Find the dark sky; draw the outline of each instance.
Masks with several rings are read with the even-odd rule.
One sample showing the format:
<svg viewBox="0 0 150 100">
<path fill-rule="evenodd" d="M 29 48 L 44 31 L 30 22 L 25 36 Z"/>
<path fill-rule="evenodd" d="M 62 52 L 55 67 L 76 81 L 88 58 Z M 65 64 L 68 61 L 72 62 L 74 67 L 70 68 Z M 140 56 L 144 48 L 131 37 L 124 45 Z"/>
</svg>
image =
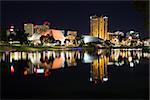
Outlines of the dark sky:
<svg viewBox="0 0 150 100">
<path fill-rule="evenodd" d="M 26 1 L 18 2 L 20 1 L 14 2 L 9 2 L 3 2 L 1 3 L 2 13 L 2 25 L 0 26 L 5 26 L 5 24 L 8 28 L 8 25 L 13 24 L 17 27 L 22 28 L 24 22 L 32 22 L 35 24 L 42 24 L 46 19 L 50 22 L 53 27 L 55 27 L 63 29 L 68 29 L 77 30 L 81 33 L 89 33 L 89 16 L 91 15 L 95 15 L 95 14 L 99 16 L 102 15 L 106 15 L 109 19 L 109 30 L 110 32 L 114 32 L 118 30 L 125 32 L 126 32 L 132 29 L 141 33 L 143 38 L 144 37 L 148 37 L 149 34 L 144 25 L 145 19 L 145 17 L 149 17 L 141 14 L 135 7 L 131 1 L 108 1 L 110 2 L 94 1 L 89 2 L 81 1 L 71 1 L 73 2 L 65 1 L 61 2 L 55 1 L 56 2 L 48 1 L 39 2 L 35 1 Z"/>
</svg>

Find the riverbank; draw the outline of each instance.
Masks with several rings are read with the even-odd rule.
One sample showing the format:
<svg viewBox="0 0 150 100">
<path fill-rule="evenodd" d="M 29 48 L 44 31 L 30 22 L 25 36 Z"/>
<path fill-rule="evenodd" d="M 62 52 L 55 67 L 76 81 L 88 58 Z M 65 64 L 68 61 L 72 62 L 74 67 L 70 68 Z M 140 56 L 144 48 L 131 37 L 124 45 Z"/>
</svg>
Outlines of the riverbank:
<svg viewBox="0 0 150 100">
<path fill-rule="evenodd" d="M 97 49 L 135 49 L 140 48 L 146 50 L 150 50 L 150 47 L 105 47 L 99 48 L 91 47 L 83 46 L 85 47 L 80 47 L 68 46 L 70 47 L 66 46 L 61 46 L 47 47 L 39 47 L 27 46 L 13 45 L 0 45 L 0 52 L 9 51 L 37 51 L 52 50 L 86 50 L 95 51 Z"/>
<path fill-rule="evenodd" d="M 26 46 L 19 46 L 15 45 L 17 46 L 7 45 L 1 45 L 0 48 L 0 52 L 9 51 L 38 51 L 53 50 L 62 50 L 60 51 L 65 50 L 93 50 L 93 48 L 85 47 L 72 47 L 74 46 L 70 47 L 62 46 L 46 47 L 40 47 Z"/>
</svg>

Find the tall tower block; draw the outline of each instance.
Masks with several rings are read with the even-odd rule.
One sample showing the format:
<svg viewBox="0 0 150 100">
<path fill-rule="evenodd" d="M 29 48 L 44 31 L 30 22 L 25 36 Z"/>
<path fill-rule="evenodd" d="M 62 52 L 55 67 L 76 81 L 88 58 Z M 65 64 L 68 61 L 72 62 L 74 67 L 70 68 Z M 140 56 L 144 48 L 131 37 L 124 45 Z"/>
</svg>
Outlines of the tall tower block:
<svg viewBox="0 0 150 100">
<path fill-rule="evenodd" d="M 108 17 L 104 16 L 106 17 L 100 16 L 101 17 L 95 16 L 90 16 L 90 34 L 91 36 L 98 37 L 104 40 L 109 40 L 108 27 Z"/>
<path fill-rule="evenodd" d="M 98 17 L 96 16 L 90 16 L 90 35 L 96 37 L 98 37 L 98 29 L 99 31 L 98 23 L 99 25 L 98 21 Z"/>
</svg>

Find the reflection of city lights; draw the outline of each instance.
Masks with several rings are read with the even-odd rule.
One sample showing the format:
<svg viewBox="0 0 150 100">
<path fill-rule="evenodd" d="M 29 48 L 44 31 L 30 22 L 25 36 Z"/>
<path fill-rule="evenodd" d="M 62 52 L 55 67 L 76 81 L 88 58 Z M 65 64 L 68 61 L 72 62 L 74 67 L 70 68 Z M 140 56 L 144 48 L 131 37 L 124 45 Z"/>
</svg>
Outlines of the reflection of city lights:
<svg viewBox="0 0 150 100">
<path fill-rule="evenodd" d="M 132 62 L 130 62 L 130 67 L 133 67 L 134 65 L 134 63 Z"/>
<path fill-rule="evenodd" d="M 34 72 L 36 72 L 36 68 L 34 66 L 33 71 Z"/>
<path fill-rule="evenodd" d="M 10 29 L 10 32 L 14 31 L 14 29 Z"/>
<path fill-rule="evenodd" d="M 90 81 L 92 81 L 92 77 L 90 77 Z"/>
<path fill-rule="evenodd" d="M 113 65 L 115 63 L 111 62 L 108 62 L 107 66 L 108 65 Z"/>
<path fill-rule="evenodd" d="M 13 66 L 11 66 L 11 73 L 15 73 L 13 72 L 15 71 Z"/>
<path fill-rule="evenodd" d="M 131 56 L 131 51 L 128 51 L 128 56 Z"/>
<path fill-rule="evenodd" d="M 33 64 L 39 64 L 40 63 L 40 59 L 41 57 L 40 53 L 29 53 L 28 58 L 29 59 L 30 59 Z"/>
<path fill-rule="evenodd" d="M 76 66 L 78 63 L 75 61 L 79 61 L 80 57 L 86 63 L 92 63 L 91 65 L 92 67 L 91 76 L 93 76 L 88 79 L 89 81 L 98 80 L 106 81 L 109 79 L 103 77 L 107 75 L 107 65 L 112 65 L 121 66 L 124 64 L 128 64 L 131 69 L 133 69 L 135 65 L 140 63 L 140 57 L 143 57 L 141 56 L 148 58 L 150 57 L 150 54 L 145 52 L 143 53 L 142 51 L 135 49 L 115 49 L 117 50 L 112 50 L 111 55 L 107 55 L 109 56 L 107 60 L 107 56 L 105 55 L 105 51 L 103 54 L 102 50 L 99 50 L 99 53 L 103 55 L 94 56 L 98 54 L 96 53 L 92 55 L 92 54 L 85 51 L 86 52 L 74 51 L 75 52 L 69 51 L 63 51 L 59 52 L 55 51 L 49 51 L 43 52 L 43 56 L 42 53 L 42 52 L 7 52 L 8 55 L 5 54 L 7 53 L 2 53 L 2 55 L 1 55 L 3 60 L 10 61 L 10 63 L 14 60 L 20 60 L 18 59 L 27 60 L 25 61 L 29 60 L 28 64 L 29 63 L 31 63 L 28 67 L 33 66 L 28 70 L 32 69 L 32 72 L 31 72 L 27 70 L 22 71 L 22 74 L 26 75 L 33 72 L 40 73 L 44 73 L 44 76 L 49 76 L 50 72 L 44 71 L 47 69 L 55 69 L 60 68 L 66 65 L 67 64 L 71 66 Z M 11 69 L 11 73 L 17 72 L 14 70 L 16 70 L 15 67 L 11 66 L 10 71 Z M 124 59 L 122 59 L 122 56 L 124 56 Z M 100 57 L 96 59 L 93 59 L 97 57 Z M 130 62 L 126 62 L 126 60 L 128 61 Z M 39 59 L 44 58 L 41 60 Z M 10 58 L 10 59 L 8 58 L 9 56 Z M 66 62 L 66 63 L 63 62 L 67 61 Z M 93 70 L 93 74 L 92 72 Z M 46 57 L 43 57 L 44 56 Z M 6 59 L 7 58 L 9 59 Z"/>
<path fill-rule="evenodd" d="M 26 69 L 24 72 L 24 75 L 27 75 L 28 71 Z"/>
<path fill-rule="evenodd" d="M 137 64 L 139 64 L 139 60 L 136 60 Z"/>
<path fill-rule="evenodd" d="M 109 78 L 105 77 L 104 76 L 103 81 L 108 81 L 108 79 Z"/>
<path fill-rule="evenodd" d="M 130 35 L 129 37 L 130 41 L 132 38 Z"/>
<path fill-rule="evenodd" d="M 37 68 L 36 73 L 44 73 L 44 69 L 38 69 Z"/>
<path fill-rule="evenodd" d="M 132 57 L 131 56 L 128 58 L 129 62 L 133 61 L 132 60 Z"/>
<path fill-rule="evenodd" d="M 12 57 L 13 59 L 12 54 L 12 53 L 10 51 L 10 63 L 12 63 Z"/>
<path fill-rule="evenodd" d="M 121 64 L 124 64 L 124 61 L 122 61 Z"/>
<path fill-rule="evenodd" d="M 5 53 L 3 53 L 2 60 L 5 61 Z"/>
<path fill-rule="evenodd" d="M 45 77 L 49 76 L 49 72 L 47 71 L 45 71 L 44 75 Z"/>
<path fill-rule="evenodd" d="M 25 59 L 26 59 L 27 54 L 25 53 L 27 52 L 22 52 L 22 58 Z"/>
<path fill-rule="evenodd" d="M 52 69 L 56 69 L 61 68 L 64 62 L 63 63 L 63 58 L 61 57 L 59 58 L 55 58 L 52 65 Z"/>
<path fill-rule="evenodd" d="M 143 57 L 145 57 L 150 58 L 150 53 L 143 53 Z"/>
<path fill-rule="evenodd" d="M 21 58 L 21 52 L 18 52 L 18 60 L 22 59 Z"/>
<path fill-rule="evenodd" d="M 18 55 L 19 57 L 18 53 L 19 52 L 14 52 L 14 60 L 18 60 Z"/>
<path fill-rule="evenodd" d="M 91 63 L 93 59 L 93 57 L 91 57 L 88 53 L 84 53 L 84 62 L 87 63 Z"/>
<path fill-rule="evenodd" d="M 117 62 L 114 64 L 117 66 L 119 66 L 119 63 Z"/>
<path fill-rule="evenodd" d="M 63 61 L 62 62 L 62 67 L 65 67 L 64 63 L 65 61 L 65 56 L 64 52 L 61 52 L 61 57 Z"/>
</svg>

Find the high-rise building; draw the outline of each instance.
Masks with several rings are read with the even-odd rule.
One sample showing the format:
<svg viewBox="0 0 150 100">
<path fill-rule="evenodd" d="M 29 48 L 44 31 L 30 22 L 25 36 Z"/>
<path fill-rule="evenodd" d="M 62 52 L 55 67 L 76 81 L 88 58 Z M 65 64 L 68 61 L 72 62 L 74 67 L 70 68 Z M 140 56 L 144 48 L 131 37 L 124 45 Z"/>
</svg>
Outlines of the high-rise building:
<svg viewBox="0 0 150 100">
<path fill-rule="evenodd" d="M 25 33 L 33 34 L 34 32 L 34 25 L 31 23 L 25 23 L 24 26 Z"/>
<path fill-rule="evenodd" d="M 105 40 L 109 40 L 108 27 L 108 17 L 104 16 L 106 17 L 103 17 L 104 21 L 104 28 Z"/>
<path fill-rule="evenodd" d="M 106 17 L 100 16 L 102 17 L 99 17 L 95 15 L 96 16 L 90 16 L 90 34 L 91 36 L 98 37 L 105 40 L 109 40 L 108 27 L 108 17 L 104 16 Z"/>
<path fill-rule="evenodd" d="M 99 31 L 98 33 L 99 28 L 98 25 L 99 27 L 98 21 L 98 17 L 96 16 L 90 16 L 90 32 L 91 36 L 98 37 L 99 37 L 98 35 Z"/>
</svg>

